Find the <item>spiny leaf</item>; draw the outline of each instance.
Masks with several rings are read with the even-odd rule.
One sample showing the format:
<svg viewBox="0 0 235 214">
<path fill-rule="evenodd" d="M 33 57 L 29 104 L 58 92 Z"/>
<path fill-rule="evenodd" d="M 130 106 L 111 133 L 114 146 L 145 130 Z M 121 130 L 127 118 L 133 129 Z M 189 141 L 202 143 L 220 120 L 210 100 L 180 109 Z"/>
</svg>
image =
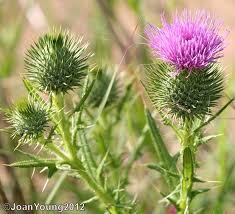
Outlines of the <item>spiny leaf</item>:
<svg viewBox="0 0 235 214">
<path fill-rule="evenodd" d="M 100 117 L 104 109 L 107 102 L 112 89 L 113 85 L 115 81 L 116 76 L 118 72 L 118 70 L 116 67 L 111 78 L 110 82 L 108 86 L 105 94 L 99 107 L 97 113 L 95 120 L 95 122 L 93 123 L 95 123 L 100 120 Z"/>
<path fill-rule="evenodd" d="M 161 173 L 161 174 L 165 174 L 164 173 L 168 175 L 169 176 L 175 177 L 176 178 L 180 178 L 180 174 L 174 173 L 167 170 L 159 164 L 147 164 L 147 167 L 151 169 L 155 170 Z M 203 179 L 197 177 L 193 177 L 193 181 L 195 182 L 204 183 L 207 181 L 201 180 Z"/>
<path fill-rule="evenodd" d="M 28 92 L 31 97 L 36 101 L 40 103 L 45 103 L 44 101 L 39 94 L 37 90 L 33 85 L 30 80 L 29 80 L 25 78 L 23 78 L 23 81 L 24 85 Z"/>
<path fill-rule="evenodd" d="M 229 100 L 216 114 L 211 117 L 205 122 L 193 131 L 195 133 L 201 130 L 201 128 L 202 128 L 207 125 L 216 118 L 230 105 L 235 99 L 235 98 L 233 98 Z"/>
<path fill-rule="evenodd" d="M 180 156 L 180 152 L 178 152 L 172 157 L 175 163 L 177 162 Z"/>
<path fill-rule="evenodd" d="M 92 153 L 86 137 L 85 131 L 84 130 L 80 130 L 78 133 L 79 138 L 80 140 L 82 153 L 85 160 L 85 165 L 91 176 L 95 177 L 96 175 L 97 164 L 96 163 Z"/>
<path fill-rule="evenodd" d="M 153 118 L 152 118 L 151 114 L 147 108 L 145 111 L 147 122 L 149 126 L 151 135 L 152 136 L 153 144 L 155 150 L 163 164 L 164 168 L 175 173 L 177 173 L 177 169 L 175 163 L 173 159 L 169 153 L 162 138 L 158 129 Z M 168 182 L 171 187 L 176 186 L 174 185 L 173 184 L 174 180 L 173 180 L 167 176 L 165 176 L 166 181 Z"/>
<path fill-rule="evenodd" d="M 165 199 L 169 201 L 170 203 L 174 205 L 177 210 L 179 209 L 177 202 L 174 198 L 162 192 L 159 193 L 165 198 L 163 199 Z"/>
<path fill-rule="evenodd" d="M 82 107 L 89 96 L 90 93 L 95 83 L 96 79 L 94 79 L 91 83 L 90 85 L 83 96 L 78 104 L 73 111 L 73 113 L 75 112 L 79 112 L 81 108 Z"/>
<path fill-rule="evenodd" d="M 166 175 L 170 176 L 177 178 L 180 178 L 180 175 L 176 173 L 171 172 L 166 169 L 162 167 L 158 164 L 147 164 L 147 167 L 151 169 L 155 170 L 161 173 L 162 174 L 168 174 Z"/>
<path fill-rule="evenodd" d="M 24 168 L 39 167 L 46 167 L 55 166 L 55 164 L 57 160 L 53 159 L 41 159 L 36 160 L 30 159 L 32 160 L 26 160 L 15 162 L 11 164 L 10 164 L 7 166 L 14 167 Z"/>
<path fill-rule="evenodd" d="M 107 151 L 105 155 L 99 165 L 96 172 L 96 177 L 99 181 L 100 179 L 100 177 L 104 167 L 105 162 L 108 156 L 109 151 Z"/>
<path fill-rule="evenodd" d="M 196 144 L 198 145 L 207 144 L 210 140 L 223 135 L 224 134 L 220 134 L 216 135 L 210 135 L 200 138 L 198 143 Z"/>
<path fill-rule="evenodd" d="M 192 199 L 198 195 L 199 194 L 201 194 L 209 191 L 211 189 L 206 188 L 208 189 L 200 189 L 191 191 L 191 195 L 190 193 L 191 199 Z"/>
<path fill-rule="evenodd" d="M 52 166 L 48 166 L 48 178 L 51 178 L 58 170 L 56 167 L 56 165 L 50 165 Z"/>
</svg>

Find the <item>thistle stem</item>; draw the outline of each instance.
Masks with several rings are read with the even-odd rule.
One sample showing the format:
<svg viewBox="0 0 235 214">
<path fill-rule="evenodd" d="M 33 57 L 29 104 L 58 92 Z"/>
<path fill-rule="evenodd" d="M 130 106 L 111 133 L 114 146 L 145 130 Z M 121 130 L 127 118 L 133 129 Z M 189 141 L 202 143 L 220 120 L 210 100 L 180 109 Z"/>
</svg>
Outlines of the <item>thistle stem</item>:
<svg viewBox="0 0 235 214">
<path fill-rule="evenodd" d="M 76 147 L 73 147 L 72 142 L 71 136 L 70 129 L 68 122 L 65 117 L 64 108 L 64 96 L 61 94 L 55 94 L 57 95 L 53 95 L 53 100 L 58 112 L 58 116 L 60 120 L 59 121 L 58 127 L 60 131 L 60 133 L 62 137 L 66 147 L 72 158 L 76 158 L 76 151 L 74 148 Z"/>
<path fill-rule="evenodd" d="M 191 200 L 191 194 L 193 183 L 194 171 L 194 167 L 195 155 L 193 149 L 193 139 L 191 135 L 190 128 L 191 130 L 191 125 L 190 121 L 186 121 L 185 126 L 185 132 L 182 143 L 183 151 L 182 150 L 183 168 L 181 184 L 181 191 L 180 198 L 179 202 L 180 214 L 188 214 L 190 213 L 189 209 Z"/>
<path fill-rule="evenodd" d="M 93 178 L 91 178 L 89 174 L 88 174 L 84 168 L 82 170 L 80 165 L 79 164 L 78 166 L 76 162 L 73 162 L 72 165 L 75 168 L 79 170 L 79 174 L 84 181 L 85 181 L 92 191 L 96 192 L 95 193 L 104 204 L 107 208 L 108 206 L 109 213 L 113 214 L 117 214 L 121 212 L 118 212 L 115 206 L 115 201 L 109 194 L 105 192 L 103 188 L 95 182 Z"/>
<path fill-rule="evenodd" d="M 78 158 L 70 160 L 67 156 L 63 153 L 53 144 L 47 144 L 47 147 L 52 151 L 59 157 L 61 158 L 73 167 L 73 168 L 78 170 L 81 177 L 87 184 L 91 190 L 95 192 L 95 193 L 104 204 L 106 207 L 110 207 L 109 212 L 109 213 L 113 214 L 117 214 L 119 213 L 116 209 L 115 205 L 115 201 L 101 186 L 96 183 L 94 179 L 90 177 L 90 176 L 86 171 L 81 162 Z"/>
</svg>

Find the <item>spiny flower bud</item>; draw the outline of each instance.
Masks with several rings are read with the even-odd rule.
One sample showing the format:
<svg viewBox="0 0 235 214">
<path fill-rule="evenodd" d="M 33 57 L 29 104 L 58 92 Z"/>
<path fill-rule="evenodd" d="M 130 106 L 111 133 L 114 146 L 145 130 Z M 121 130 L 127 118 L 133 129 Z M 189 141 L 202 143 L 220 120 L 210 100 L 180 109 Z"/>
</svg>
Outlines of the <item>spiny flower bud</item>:
<svg viewBox="0 0 235 214">
<path fill-rule="evenodd" d="M 112 74 L 111 70 L 106 67 L 105 67 L 98 69 L 97 78 L 95 84 L 89 96 L 88 101 L 88 102 L 92 108 L 93 106 L 94 108 L 99 107 L 105 95 L 112 78 L 111 74 Z M 117 101 L 120 95 L 120 92 L 118 80 L 116 77 L 115 79 L 111 89 L 108 99 L 106 103 L 105 107 L 111 106 L 113 104 Z"/>
<path fill-rule="evenodd" d="M 37 139 L 41 136 L 42 136 L 43 132 L 47 126 L 49 120 L 48 113 L 44 106 L 31 100 L 27 101 L 25 101 L 15 106 L 11 109 L 9 111 L 7 114 L 7 119 L 11 126 L 14 130 L 12 134 L 13 138 L 17 136 L 19 136 L 21 141 L 24 142 L 28 142 L 26 141 Z"/>
<path fill-rule="evenodd" d="M 85 52 L 88 45 L 83 45 L 81 38 L 77 40 L 67 32 L 52 32 L 54 33 L 44 35 L 33 45 L 29 49 L 25 59 L 25 67 L 27 71 L 27 77 L 38 86 L 39 90 L 46 92 L 52 92 L 57 93 L 61 92 L 65 93 L 81 85 L 83 80 L 86 75 L 86 72 L 88 68 L 87 60 L 91 55 Z"/>
<path fill-rule="evenodd" d="M 148 94 L 155 107 L 159 110 L 172 117 L 172 118 L 183 119 L 183 120 L 188 119 L 200 118 L 211 113 L 211 108 L 215 106 L 217 102 L 221 95 L 223 88 L 223 77 L 217 65 L 211 65 L 205 68 L 200 70 L 196 70 L 189 75 L 187 70 L 182 70 L 177 76 L 173 77 L 171 76 L 174 67 L 170 65 L 163 62 L 159 62 L 151 65 L 146 66 L 147 74 L 145 85 Z"/>
</svg>

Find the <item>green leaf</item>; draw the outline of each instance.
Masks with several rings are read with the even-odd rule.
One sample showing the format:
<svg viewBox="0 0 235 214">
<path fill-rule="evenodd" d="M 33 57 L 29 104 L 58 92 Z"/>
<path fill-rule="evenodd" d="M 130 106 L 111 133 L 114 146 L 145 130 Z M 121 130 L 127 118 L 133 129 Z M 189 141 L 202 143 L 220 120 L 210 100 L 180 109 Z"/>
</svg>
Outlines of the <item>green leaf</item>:
<svg viewBox="0 0 235 214">
<path fill-rule="evenodd" d="M 52 166 L 48 166 L 48 178 L 51 178 L 58 170 L 55 165 L 50 165 Z"/>
<path fill-rule="evenodd" d="M 24 168 L 39 167 L 50 167 L 55 166 L 56 160 L 52 159 L 46 159 L 36 160 L 30 159 L 32 160 L 26 160 L 15 162 L 11 164 L 10 164 L 7 166 L 14 167 Z"/>
<path fill-rule="evenodd" d="M 147 167 L 151 169 L 155 170 L 161 173 L 161 174 L 165 174 L 172 177 L 179 178 L 180 178 L 180 174 L 174 173 L 167 170 L 158 164 L 147 164 Z M 193 181 L 195 182 L 204 183 L 207 181 L 201 180 L 203 179 L 197 177 L 193 177 Z"/>
<path fill-rule="evenodd" d="M 192 199 L 198 195 L 199 194 L 201 194 L 209 191 L 211 189 L 205 188 L 207 189 L 200 189 L 191 191 L 191 199 Z"/>
<path fill-rule="evenodd" d="M 106 159 L 107 159 L 109 151 L 107 151 L 104 157 L 100 163 L 97 169 L 96 173 L 96 177 L 99 181 L 100 179 L 100 177 L 104 167 Z"/>
<path fill-rule="evenodd" d="M 235 99 L 235 98 L 233 98 L 229 100 L 216 114 L 211 117 L 205 122 L 193 131 L 193 133 L 195 133 L 201 130 L 201 128 L 202 128 L 207 125 L 216 118 L 230 105 Z"/>
<path fill-rule="evenodd" d="M 180 156 L 180 152 L 178 152 L 172 157 L 175 163 L 177 162 Z"/>
<path fill-rule="evenodd" d="M 176 173 L 174 173 L 169 171 L 163 167 L 162 167 L 158 164 L 147 164 L 148 169 L 149 168 L 157 171 L 164 175 L 165 174 L 172 177 L 179 178 L 180 178 L 180 175 Z"/>
<path fill-rule="evenodd" d="M 207 144 L 210 140 L 223 135 L 224 134 L 220 134 L 216 135 L 210 135 L 203 137 L 200 139 L 199 140 L 198 144 L 197 142 L 198 145 Z"/>
<path fill-rule="evenodd" d="M 29 80 L 25 78 L 23 78 L 23 81 L 24 85 L 28 92 L 31 97 L 36 101 L 40 103 L 45 103 L 44 101 L 39 94 L 38 91 L 33 85 L 30 81 L 31 80 Z"/>
<path fill-rule="evenodd" d="M 106 92 L 100 105 L 98 109 L 97 114 L 95 120 L 95 122 L 93 123 L 95 123 L 100 120 L 100 117 L 104 109 L 109 97 L 112 87 L 115 81 L 116 76 L 118 71 L 118 68 L 115 68 L 115 72 L 114 70 L 111 80 L 109 84 Z"/>
<path fill-rule="evenodd" d="M 169 153 L 161 136 L 159 130 L 156 125 L 154 120 L 151 115 L 151 114 L 148 109 L 145 110 L 147 122 L 149 126 L 151 135 L 152 137 L 153 145 L 158 156 L 160 160 L 163 164 L 163 166 L 166 170 L 171 171 L 174 173 L 177 173 L 177 168 L 175 164 L 174 160 Z M 165 176 L 165 178 L 168 183 L 171 187 L 172 189 L 175 185 L 172 183 L 174 182 L 176 182 L 167 176 Z"/>
<path fill-rule="evenodd" d="M 177 201 L 172 197 L 162 192 L 159 193 L 172 204 L 174 205 L 177 210 L 179 210 L 179 208 L 177 204 Z"/>
<path fill-rule="evenodd" d="M 97 165 L 94 158 L 89 145 L 84 130 L 80 130 L 78 133 L 81 145 L 82 154 L 84 158 L 85 161 L 84 161 L 86 168 L 91 176 L 95 178 L 96 174 Z"/>
<path fill-rule="evenodd" d="M 193 182 L 203 183 L 207 182 L 207 181 L 200 179 L 202 178 L 196 177 L 194 175 L 193 180 Z"/>
<path fill-rule="evenodd" d="M 218 195 L 216 201 L 215 205 L 213 210 L 215 214 L 219 214 L 223 213 L 225 204 L 228 196 L 229 192 L 233 190 L 234 181 L 235 163 L 235 159 L 233 159 L 232 163 L 228 170 L 226 178 L 225 178 L 221 187 Z"/>
<path fill-rule="evenodd" d="M 73 113 L 78 112 L 80 111 L 88 97 L 95 83 L 96 79 L 94 79 L 91 83 L 83 96 L 78 104 L 73 111 Z"/>
</svg>

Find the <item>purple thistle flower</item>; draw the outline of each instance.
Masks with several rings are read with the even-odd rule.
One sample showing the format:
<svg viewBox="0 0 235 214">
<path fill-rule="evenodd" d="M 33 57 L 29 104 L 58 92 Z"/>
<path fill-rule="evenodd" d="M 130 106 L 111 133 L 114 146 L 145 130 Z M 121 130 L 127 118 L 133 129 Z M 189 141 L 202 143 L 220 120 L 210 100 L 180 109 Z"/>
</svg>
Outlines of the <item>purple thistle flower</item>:
<svg viewBox="0 0 235 214">
<path fill-rule="evenodd" d="M 190 74 L 194 69 L 201 69 L 206 67 L 209 63 L 214 63 L 223 56 L 222 52 L 225 48 L 224 41 L 224 36 L 220 35 L 219 32 L 222 26 L 222 22 L 213 18 L 210 14 L 204 11 L 198 11 L 193 14 L 192 11 L 188 11 L 185 9 L 180 16 L 176 10 L 176 12 L 172 23 L 167 23 L 163 14 L 161 18 L 163 26 L 161 29 L 149 24 L 145 29 L 145 33 L 148 38 L 149 45 L 153 50 L 154 55 L 159 57 L 163 60 L 175 66 L 176 68 L 176 75 L 180 73 L 181 70 L 187 69 Z"/>
</svg>

